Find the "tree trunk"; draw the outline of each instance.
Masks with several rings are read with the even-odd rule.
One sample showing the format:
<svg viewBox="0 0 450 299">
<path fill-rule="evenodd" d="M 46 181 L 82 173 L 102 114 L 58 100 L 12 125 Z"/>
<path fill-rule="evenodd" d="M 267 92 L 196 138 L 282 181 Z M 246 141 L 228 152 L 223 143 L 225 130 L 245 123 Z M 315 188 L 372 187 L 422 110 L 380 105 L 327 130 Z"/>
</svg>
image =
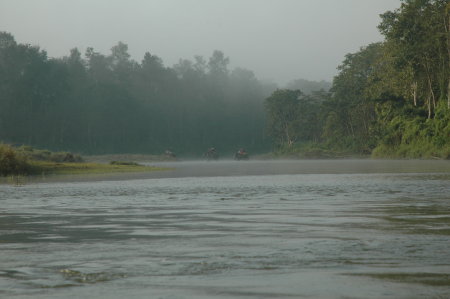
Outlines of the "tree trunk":
<svg viewBox="0 0 450 299">
<path fill-rule="evenodd" d="M 431 117 L 431 101 L 432 99 L 434 111 L 436 108 L 436 104 L 435 97 L 433 89 L 432 81 L 430 71 L 430 66 L 429 66 L 427 57 L 426 56 L 426 61 L 424 65 L 427 78 L 428 85 L 429 89 L 428 106 L 428 111 L 429 109 L 428 115 L 429 120 Z"/>
<path fill-rule="evenodd" d="M 285 129 L 285 133 L 288 147 L 291 148 L 294 142 L 293 137 L 292 139 L 289 133 L 289 128 L 286 127 Z"/>
<path fill-rule="evenodd" d="M 413 102 L 414 106 L 417 106 L 417 81 L 416 81 L 412 84 L 411 88 L 412 87 Z"/>
<path fill-rule="evenodd" d="M 436 102 L 434 92 L 432 87 L 432 83 L 430 77 L 428 77 L 428 81 L 430 92 L 431 97 L 433 104 L 433 108 L 435 111 L 436 107 Z"/>
</svg>

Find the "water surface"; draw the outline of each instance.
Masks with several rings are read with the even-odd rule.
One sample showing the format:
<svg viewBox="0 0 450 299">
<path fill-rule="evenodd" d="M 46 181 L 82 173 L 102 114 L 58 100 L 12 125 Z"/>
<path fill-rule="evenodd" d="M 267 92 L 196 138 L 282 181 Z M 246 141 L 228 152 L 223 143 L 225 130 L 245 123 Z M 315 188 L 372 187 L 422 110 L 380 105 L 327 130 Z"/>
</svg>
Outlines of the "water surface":
<svg viewBox="0 0 450 299">
<path fill-rule="evenodd" d="M 447 298 L 450 294 L 450 168 L 449 161 L 318 161 L 181 162 L 160 164 L 174 170 L 142 175 L 133 174 L 127 181 L 123 176 L 73 182 L 50 181 L 20 186 L 0 185 L 0 297 L 9 298 L 165 298 Z"/>
</svg>

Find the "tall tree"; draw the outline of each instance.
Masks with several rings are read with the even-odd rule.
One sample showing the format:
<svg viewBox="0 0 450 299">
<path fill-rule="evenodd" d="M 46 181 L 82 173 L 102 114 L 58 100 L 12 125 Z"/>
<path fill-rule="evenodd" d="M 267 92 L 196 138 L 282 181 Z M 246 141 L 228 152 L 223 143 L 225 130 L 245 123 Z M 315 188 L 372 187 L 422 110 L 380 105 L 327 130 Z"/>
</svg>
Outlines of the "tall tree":
<svg viewBox="0 0 450 299">
<path fill-rule="evenodd" d="M 265 103 L 268 114 L 268 132 L 270 136 L 274 137 L 279 145 L 284 146 L 292 147 L 294 143 L 298 140 L 299 134 L 299 114 L 300 98 L 303 93 L 299 90 L 295 90 L 277 89 L 271 96 L 267 98 Z"/>
<path fill-rule="evenodd" d="M 375 114 L 374 103 L 367 97 L 366 92 L 373 70 L 372 66 L 380 54 L 381 44 L 377 43 L 362 48 L 359 52 L 351 54 L 347 54 L 343 62 L 338 68 L 340 71 L 333 81 L 333 86 L 331 90 L 333 94 L 332 98 L 328 101 L 324 103 L 325 119 L 324 136 L 333 147 L 343 147 L 358 152 L 370 152 L 374 145 L 374 142 L 371 130 L 371 125 L 375 118 Z"/>
<path fill-rule="evenodd" d="M 422 102 L 427 106 L 428 118 L 433 117 L 433 112 L 436 108 L 438 99 L 448 98 L 450 70 L 449 63 L 449 31 L 448 0 L 404 0 L 399 9 L 382 14 L 382 21 L 379 27 L 382 34 L 386 37 L 387 49 L 392 60 L 396 67 L 409 74 L 411 93 L 416 105 L 418 96 L 425 98 Z"/>
</svg>

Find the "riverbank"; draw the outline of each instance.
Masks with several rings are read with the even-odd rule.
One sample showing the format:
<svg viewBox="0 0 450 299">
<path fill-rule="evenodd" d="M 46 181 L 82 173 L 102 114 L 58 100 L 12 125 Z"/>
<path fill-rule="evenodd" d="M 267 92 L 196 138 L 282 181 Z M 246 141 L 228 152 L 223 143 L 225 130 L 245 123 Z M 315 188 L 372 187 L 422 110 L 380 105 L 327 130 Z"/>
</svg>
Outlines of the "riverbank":
<svg viewBox="0 0 450 299">
<path fill-rule="evenodd" d="M 208 161 L 191 160 L 187 161 L 163 162 L 151 162 L 151 166 L 146 166 L 130 168 L 114 168 L 109 171 L 93 171 L 89 172 L 85 169 L 77 173 L 73 170 L 64 174 L 47 174 L 28 176 L 14 176 L 4 177 L 0 179 L 4 183 L 17 186 L 36 183 L 71 182 L 127 181 L 135 180 L 186 178 L 203 178 L 236 176 L 240 177 L 265 175 L 322 174 L 334 175 L 343 174 L 369 174 L 408 173 L 418 175 L 425 173 L 433 173 L 440 178 L 450 179 L 450 161 L 430 160 L 394 160 L 372 159 L 300 159 L 292 160 L 279 159 L 275 160 L 261 160 L 239 161 L 230 160 Z M 150 162 L 141 162 L 145 165 L 150 165 Z"/>
<path fill-rule="evenodd" d="M 350 149 L 334 148 L 331 146 L 326 146 L 321 144 L 311 143 L 299 143 L 289 147 L 282 147 L 277 149 L 270 153 L 261 156 L 267 159 L 399 159 L 401 160 L 406 159 L 443 160 L 450 160 L 450 151 L 448 148 L 440 147 L 430 144 L 425 143 L 420 145 L 407 145 L 392 147 L 382 146 L 378 146 L 374 149 L 356 150 L 356 148 Z"/>
<path fill-rule="evenodd" d="M 140 164 L 128 162 L 104 164 L 105 163 L 84 163 L 80 162 L 76 163 L 63 163 L 41 162 L 34 161 L 30 164 L 40 172 L 34 175 L 65 175 L 69 174 L 74 175 L 81 174 L 79 175 L 94 174 L 101 174 L 122 172 L 146 172 L 150 171 L 163 170 L 163 168 L 142 165 Z"/>
<path fill-rule="evenodd" d="M 142 177 L 149 173 L 169 170 L 169 168 L 137 164 L 123 164 L 85 163 L 58 163 L 34 161 L 30 162 L 33 168 L 32 174 L 24 175 L 12 175 L 0 177 L 0 184 L 5 184 L 22 185 L 30 183 L 71 181 L 69 182 L 91 181 L 114 180 L 119 180 L 134 179 Z"/>
<path fill-rule="evenodd" d="M 109 163 L 112 161 L 123 161 L 144 162 L 158 162 L 171 161 L 175 161 L 178 159 L 164 155 L 140 154 L 105 154 L 103 155 L 95 155 L 83 156 L 83 160 L 86 162 L 101 163 Z"/>
<path fill-rule="evenodd" d="M 0 144 L 0 183 L 8 183 L 19 185 L 29 182 L 33 182 L 46 181 L 50 180 L 54 181 L 67 180 L 70 176 L 70 180 L 84 180 L 87 176 L 89 180 L 94 179 L 106 179 L 122 173 L 146 173 L 155 171 L 166 170 L 164 168 L 145 165 L 135 162 L 135 160 L 142 160 L 147 161 L 149 157 L 138 159 L 127 155 L 115 156 L 111 155 L 85 158 L 69 152 L 53 152 L 46 150 L 38 149 L 28 146 L 15 147 L 5 144 Z"/>
</svg>

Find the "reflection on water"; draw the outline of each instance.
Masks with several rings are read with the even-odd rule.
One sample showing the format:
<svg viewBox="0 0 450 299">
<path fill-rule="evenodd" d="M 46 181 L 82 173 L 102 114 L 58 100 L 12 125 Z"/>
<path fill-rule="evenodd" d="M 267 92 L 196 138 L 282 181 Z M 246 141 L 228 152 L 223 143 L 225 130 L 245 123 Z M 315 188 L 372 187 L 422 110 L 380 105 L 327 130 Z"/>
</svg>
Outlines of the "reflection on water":
<svg viewBox="0 0 450 299">
<path fill-rule="evenodd" d="M 404 170 L 395 173 L 392 165 L 375 169 L 371 161 L 356 161 L 357 167 L 328 170 L 322 160 L 318 162 L 317 171 L 305 171 L 314 168 L 314 161 L 290 162 L 283 172 L 286 162 L 220 163 L 180 163 L 177 171 L 163 174 L 166 178 L 68 183 L 60 182 L 30 184 L 20 187 L 0 185 L 0 297 L 13 298 L 121 298 L 128 296 L 147 298 L 443 298 L 450 296 L 450 194 L 450 177 L 443 167 L 426 170 L 418 163 L 401 161 Z"/>
</svg>

